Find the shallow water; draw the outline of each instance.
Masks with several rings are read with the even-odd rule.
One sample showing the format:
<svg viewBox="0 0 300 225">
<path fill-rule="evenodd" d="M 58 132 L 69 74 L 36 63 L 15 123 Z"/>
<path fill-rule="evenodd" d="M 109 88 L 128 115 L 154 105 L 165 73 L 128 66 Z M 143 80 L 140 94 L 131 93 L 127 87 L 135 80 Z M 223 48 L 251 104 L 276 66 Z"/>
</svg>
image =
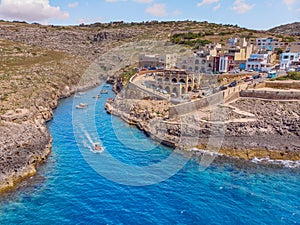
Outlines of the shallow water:
<svg viewBox="0 0 300 225">
<path fill-rule="evenodd" d="M 88 92 L 85 98 L 90 99 L 88 109 L 74 111 L 78 115 L 73 118 L 73 123 L 77 128 L 72 127 L 73 98 L 62 100 L 55 112 L 55 117 L 48 125 L 54 140 L 52 153 L 46 164 L 40 166 L 38 174 L 27 182 L 16 191 L 3 196 L 0 207 L 0 224 L 151 224 L 300 224 L 300 183 L 299 170 L 295 169 L 263 167 L 253 164 L 236 165 L 229 161 L 215 162 L 203 171 L 199 170 L 199 164 L 196 159 L 188 160 L 187 156 L 175 153 L 170 149 L 151 141 L 145 134 L 134 127 L 127 125 L 118 118 L 108 115 L 103 109 L 106 99 L 114 96 L 111 92 L 96 100 L 91 98 L 100 88 Z M 142 182 L 151 182 L 165 175 L 163 169 L 155 174 L 139 174 L 139 167 L 148 168 L 171 157 L 174 162 L 180 165 L 188 161 L 180 170 L 171 177 L 160 182 L 144 186 Z M 105 149 L 103 154 L 93 153 L 91 150 L 95 142 L 102 144 Z M 124 165 L 136 166 L 136 176 L 130 175 L 131 170 Z M 109 156 L 122 163 L 122 167 L 118 169 Z M 167 164 L 166 172 L 178 169 Z M 93 113 L 91 109 L 95 109 L 96 117 Z M 77 103 L 83 99 L 76 99 Z M 95 127 L 97 134 L 93 133 Z"/>
</svg>

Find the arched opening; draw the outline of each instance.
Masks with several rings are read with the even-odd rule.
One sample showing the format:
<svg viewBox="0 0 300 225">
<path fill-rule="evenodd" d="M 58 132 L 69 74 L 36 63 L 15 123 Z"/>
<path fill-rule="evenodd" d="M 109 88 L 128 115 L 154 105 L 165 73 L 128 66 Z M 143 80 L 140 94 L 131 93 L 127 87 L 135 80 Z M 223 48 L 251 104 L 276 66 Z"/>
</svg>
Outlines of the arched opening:
<svg viewBox="0 0 300 225">
<path fill-rule="evenodd" d="M 158 78 L 157 80 L 158 82 L 162 82 L 162 78 Z"/>
<path fill-rule="evenodd" d="M 182 79 L 184 78 L 180 79 L 181 80 L 178 82 L 183 83 L 185 84 L 186 83 L 184 79 Z"/>
<path fill-rule="evenodd" d="M 193 81 L 190 79 L 189 78 L 188 83 L 191 83 Z"/>
<path fill-rule="evenodd" d="M 188 66 L 184 65 L 183 64 L 182 69 L 187 69 L 187 67 Z"/>
<path fill-rule="evenodd" d="M 166 82 L 169 82 L 170 79 L 167 77 L 164 79 Z"/>
<path fill-rule="evenodd" d="M 178 91 L 176 87 L 174 87 L 172 91 L 172 93 L 175 93 L 177 97 L 178 95 Z"/>
<path fill-rule="evenodd" d="M 173 83 L 177 83 L 177 79 L 175 78 L 173 78 L 172 81 Z"/>
<path fill-rule="evenodd" d="M 169 94 L 170 92 L 170 87 L 168 86 L 166 86 L 165 89 Z"/>
<path fill-rule="evenodd" d="M 199 64 L 199 60 L 197 60 L 199 59 L 195 60 L 195 64 Z"/>
<path fill-rule="evenodd" d="M 181 94 L 185 94 L 185 87 L 182 87 L 181 90 Z"/>
<path fill-rule="evenodd" d="M 199 67 L 197 66 L 195 66 L 195 71 L 198 71 L 199 69 Z"/>
<path fill-rule="evenodd" d="M 188 88 L 188 92 L 191 92 L 192 91 L 192 87 L 190 85 Z"/>
</svg>

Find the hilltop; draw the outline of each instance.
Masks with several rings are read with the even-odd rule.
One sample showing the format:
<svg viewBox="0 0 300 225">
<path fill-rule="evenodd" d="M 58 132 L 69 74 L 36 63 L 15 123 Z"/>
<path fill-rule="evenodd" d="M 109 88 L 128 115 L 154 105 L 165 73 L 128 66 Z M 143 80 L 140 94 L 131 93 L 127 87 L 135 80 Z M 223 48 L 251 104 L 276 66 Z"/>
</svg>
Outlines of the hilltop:
<svg viewBox="0 0 300 225">
<path fill-rule="evenodd" d="M 296 22 L 288 24 L 278 26 L 273 28 L 267 31 L 276 34 L 282 35 L 297 36 L 298 36 L 299 39 L 300 33 L 300 22 Z"/>
<path fill-rule="evenodd" d="M 222 44 L 226 43 L 230 37 L 255 38 L 276 35 L 276 32 L 268 31 L 258 31 L 240 27 L 236 25 L 209 23 L 205 21 L 201 22 L 193 21 L 180 21 L 158 22 L 157 21 L 137 23 L 125 23 L 121 22 L 115 23 L 97 23 L 88 25 L 70 26 L 58 26 L 34 24 L 29 24 L 22 22 L 10 22 L 0 21 L 0 35 L 2 39 L 12 40 L 30 45 L 34 45 L 53 50 L 67 52 L 73 55 L 79 55 L 84 57 L 89 60 L 93 60 L 98 56 L 104 53 L 109 49 L 113 48 L 128 42 L 133 42 L 141 40 L 167 40 L 171 41 L 173 36 L 184 33 L 191 33 L 197 35 L 197 42 L 201 43 L 212 42 L 218 42 Z"/>
</svg>

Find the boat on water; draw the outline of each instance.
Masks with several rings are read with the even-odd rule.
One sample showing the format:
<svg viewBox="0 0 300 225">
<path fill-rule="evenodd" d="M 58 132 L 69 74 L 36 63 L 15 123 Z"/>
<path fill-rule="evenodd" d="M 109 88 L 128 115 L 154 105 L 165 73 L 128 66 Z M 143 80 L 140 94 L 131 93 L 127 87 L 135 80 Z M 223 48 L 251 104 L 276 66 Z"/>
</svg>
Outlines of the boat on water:
<svg viewBox="0 0 300 225">
<path fill-rule="evenodd" d="M 95 152 L 99 152 L 100 153 L 104 151 L 104 148 L 101 146 L 97 144 L 94 145 L 94 150 Z"/>
<path fill-rule="evenodd" d="M 108 94 L 108 90 L 101 90 L 100 93 L 103 94 Z"/>
<path fill-rule="evenodd" d="M 78 105 L 76 105 L 76 108 L 79 109 L 83 109 L 87 107 L 88 105 L 88 103 L 81 103 Z"/>
<path fill-rule="evenodd" d="M 93 98 L 101 98 L 101 96 L 99 95 L 95 95 L 97 96 L 93 96 Z"/>
</svg>

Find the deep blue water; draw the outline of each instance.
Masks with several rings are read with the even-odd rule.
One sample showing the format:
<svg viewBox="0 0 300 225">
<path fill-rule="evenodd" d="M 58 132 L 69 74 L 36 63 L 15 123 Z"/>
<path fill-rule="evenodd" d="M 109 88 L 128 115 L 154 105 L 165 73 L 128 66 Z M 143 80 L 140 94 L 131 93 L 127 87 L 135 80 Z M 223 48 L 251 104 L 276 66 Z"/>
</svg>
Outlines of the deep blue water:
<svg viewBox="0 0 300 225">
<path fill-rule="evenodd" d="M 187 156 L 175 153 L 170 149 L 152 141 L 136 128 L 125 124 L 118 118 L 108 115 L 103 109 L 106 98 L 114 96 L 111 92 L 97 101 L 91 97 L 98 92 L 100 88 L 89 91 L 85 97 L 75 100 L 75 104 L 84 99 L 91 104 L 84 110 L 74 110 L 73 98 L 62 100 L 55 112 L 55 117 L 48 125 L 54 140 L 52 153 L 46 164 L 40 166 L 38 174 L 16 191 L 3 197 L 0 203 L 0 224 L 300 224 L 300 178 L 298 170 L 263 167 L 242 163 L 242 165 L 228 161 L 215 162 L 203 171 L 199 169 L 199 164 L 195 158 L 188 161 Z M 91 152 L 92 142 L 99 142 L 106 150 L 101 154 Z M 165 160 L 172 158 L 171 162 L 164 164 L 165 168 L 158 168 L 154 166 Z M 165 179 L 171 171 L 175 174 L 169 178 Z M 149 168 L 155 170 L 154 174 L 149 173 Z M 72 113 L 76 114 L 72 121 Z M 92 115 L 95 108 L 96 116 Z M 180 166 L 187 161 L 185 166 Z"/>
</svg>

